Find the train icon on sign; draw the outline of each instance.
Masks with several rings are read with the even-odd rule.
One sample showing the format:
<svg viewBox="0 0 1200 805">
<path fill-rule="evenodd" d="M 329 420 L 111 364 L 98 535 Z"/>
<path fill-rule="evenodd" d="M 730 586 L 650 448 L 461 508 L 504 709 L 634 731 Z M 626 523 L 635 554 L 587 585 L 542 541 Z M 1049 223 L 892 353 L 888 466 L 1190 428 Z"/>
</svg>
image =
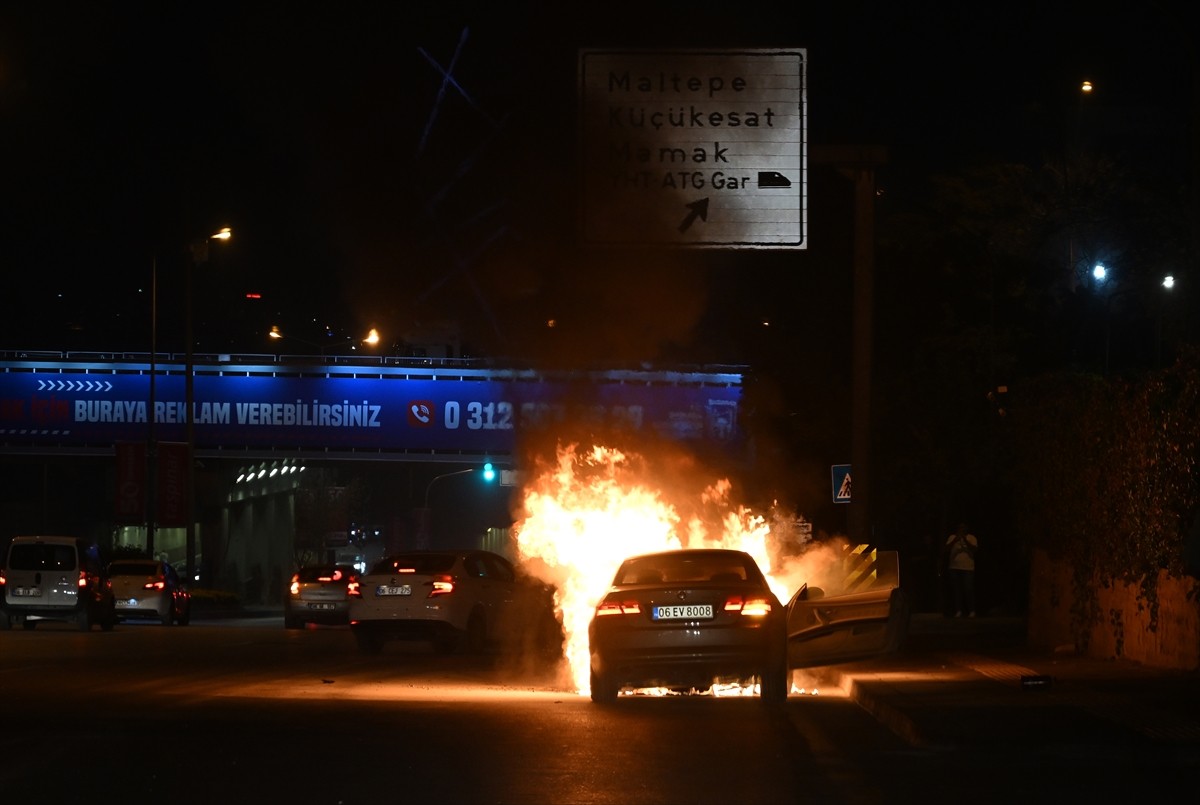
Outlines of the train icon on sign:
<svg viewBox="0 0 1200 805">
<path fill-rule="evenodd" d="M 758 187 L 763 188 L 787 188 L 791 187 L 791 181 L 784 175 L 777 171 L 759 171 L 757 177 Z"/>
</svg>

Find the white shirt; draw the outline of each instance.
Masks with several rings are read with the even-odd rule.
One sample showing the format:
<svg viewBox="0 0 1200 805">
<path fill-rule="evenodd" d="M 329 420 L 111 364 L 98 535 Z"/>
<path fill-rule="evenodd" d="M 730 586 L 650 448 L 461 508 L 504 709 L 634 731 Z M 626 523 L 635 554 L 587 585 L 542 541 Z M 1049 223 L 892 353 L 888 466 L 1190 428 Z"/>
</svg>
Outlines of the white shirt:
<svg viewBox="0 0 1200 805">
<path fill-rule="evenodd" d="M 956 533 L 949 536 L 946 543 L 949 552 L 948 567 L 952 569 L 975 571 L 975 561 L 974 556 L 977 549 L 977 538 L 972 534 L 966 534 L 961 537 Z"/>
</svg>

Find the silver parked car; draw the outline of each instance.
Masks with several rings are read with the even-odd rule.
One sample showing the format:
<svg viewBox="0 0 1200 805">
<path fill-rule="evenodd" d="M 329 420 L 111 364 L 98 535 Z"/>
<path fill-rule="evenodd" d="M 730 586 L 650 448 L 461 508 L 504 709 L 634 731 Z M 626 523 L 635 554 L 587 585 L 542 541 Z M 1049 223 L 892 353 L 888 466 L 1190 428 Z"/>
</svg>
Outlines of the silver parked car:
<svg viewBox="0 0 1200 805">
<path fill-rule="evenodd" d="M 119 559 L 109 564 L 108 573 L 112 585 L 117 617 L 123 620 L 152 619 L 167 627 L 173 624 L 186 625 L 190 622 L 190 594 L 175 570 L 170 564 L 155 559 Z"/>
<path fill-rule="evenodd" d="M 306 624 L 343 625 L 348 623 L 349 600 L 350 590 L 358 588 L 359 572 L 353 565 L 332 565 L 325 564 L 302 567 L 291 578 L 285 601 L 284 625 L 288 629 L 302 629 Z"/>
</svg>

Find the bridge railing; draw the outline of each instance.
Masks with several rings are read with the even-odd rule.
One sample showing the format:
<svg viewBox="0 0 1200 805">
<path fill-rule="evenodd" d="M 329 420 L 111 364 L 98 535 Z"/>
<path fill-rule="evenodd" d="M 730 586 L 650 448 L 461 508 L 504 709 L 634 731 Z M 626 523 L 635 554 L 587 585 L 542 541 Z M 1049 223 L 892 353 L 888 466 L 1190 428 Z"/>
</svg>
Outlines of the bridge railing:
<svg viewBox="0 0 1200 805">
<path fill-rule="evenodd" d="M 475 369 L 514 369 L 518 367 L 533 369 L 528 363 L 504 358 L 476 357 L 458 358 L 384 355 L 317 355 L 297 354 L 204 352 L 191 354 L 192 365 L 209 366 L 222 364 L 235 365 L 402 367 L 406 368 Z M 0 363 L 28 361 L 55 363 L 124 363 L 148 365 L 152 356 L 149 351 L 40 350 L 0 349 Z M 741 365 L 702 365 L 649 367 L 639 364 L 629 366 L 609 365 L 577 368 L 584 372 L 687 373 L 740 376 L 746 373 L 746 367 Z M 157 364 L 186 364 L 187 353 L 159 352 L 154 357 Z"/>
</svg>

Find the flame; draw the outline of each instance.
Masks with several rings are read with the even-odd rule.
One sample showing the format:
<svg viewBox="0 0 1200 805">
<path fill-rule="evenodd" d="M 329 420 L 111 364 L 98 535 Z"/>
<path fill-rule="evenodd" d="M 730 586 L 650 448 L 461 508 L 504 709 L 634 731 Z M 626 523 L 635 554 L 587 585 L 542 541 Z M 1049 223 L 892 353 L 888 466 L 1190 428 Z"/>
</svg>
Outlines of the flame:
<svg viewBox="0 0 1200 805">
<path fill-rule="evenodd" d="M 595 606 L 607 590 L 620 563 L 631 555 L 688 547 L 731 548 L 749 552 L 769 579 L 773 591 L 785 603 L 789 598 L 796 573 L 806 573 L 791 560 L 784 563 L 785 572 L 774 574 L 770 555 L 778 550 L 778 539 L 772 539 L 772 524 L 763 516 L 731 501 L 733 485 L 726 478 L 701 486 L 699 493 L 676 492 L 676 500 L 668 500 L 666 490 L 650 479 L 668 477 L 676 488 L 685 480 L 684 466 L 673 465 L 655 471 L 644 456 L 611 447 L 597 446 L 581 450 L 578 444 L 558 445 L 554 461 L 539 462 L 523 490 L 522 510 L 513 529 L 519 558 L 526 569 L 556 587 L 556 607 L 561 616 L 565 638 L 564 652 L 575 689 L 585 695 L 590 688 L 587 631 Z"/>
</svg>

